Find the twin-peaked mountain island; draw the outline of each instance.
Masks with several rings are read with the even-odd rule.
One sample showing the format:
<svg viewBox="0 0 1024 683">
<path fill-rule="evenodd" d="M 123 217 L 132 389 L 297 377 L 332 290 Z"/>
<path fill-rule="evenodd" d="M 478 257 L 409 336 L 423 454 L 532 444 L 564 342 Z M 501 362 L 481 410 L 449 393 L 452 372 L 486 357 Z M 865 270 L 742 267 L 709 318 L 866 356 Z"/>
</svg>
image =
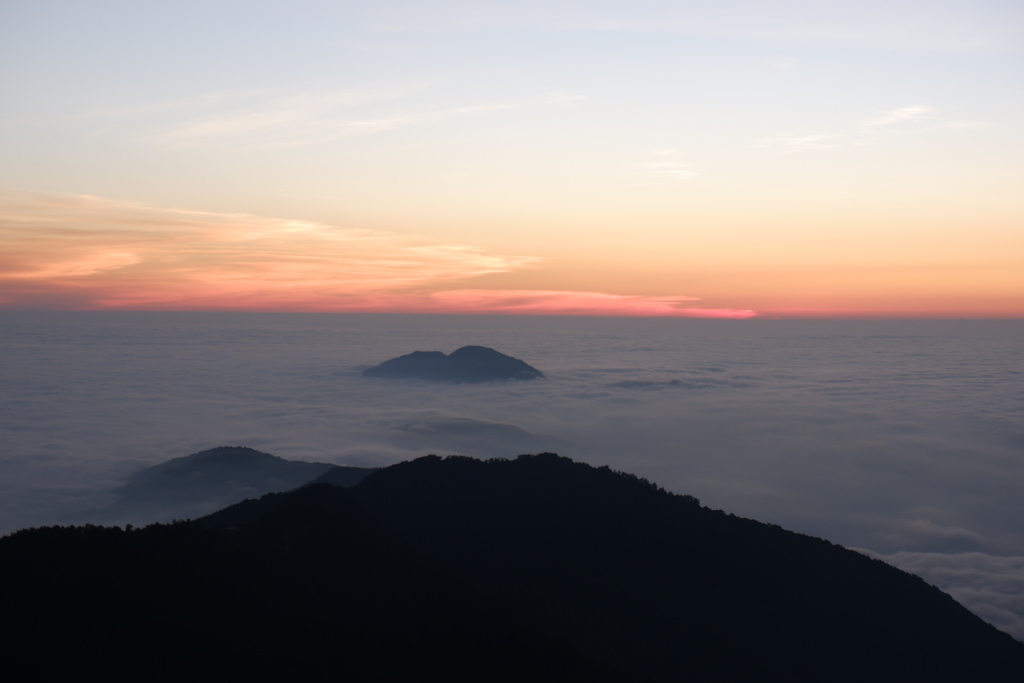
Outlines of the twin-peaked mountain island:
<svg viewBox="0 0 1024 683">
<path fill-rule="evenodd" d="M 407 378 L 446 382 L 465 383 L 504 380 L 529 380 L 544 377 L 543 373 L 525 362 L 486 347 L 473 345 L 460 348 L 450 354 L 436 351 L 427 352 L 418 351 L 389 360 L 363 371 L 364 376 L 386 378 Z"/>
<path fill-rule="evenodd" d="M 0 611 L 8 628 L 2 646 L 7 681 L 50 680 L 70 676 L 116 680 L 251 680 L 595 682 L 756 681 L 1024 681 L 1024 644 L 994 628 L 916 576 L 826 541 L 701 506 L 693 496 L 672 494 L 639 477 L 545 453 L 504 460 L 428 456 L 378 469 L 289 461 L 248 448 L 220 447 L 164 463 L 137 474 L 119 491 L 116 511 L 150 519 L 169 506 L 219 499 L 241 491 L 265 493 L 195 519 L 144 526 L 59 526 L 24 530 L 0 539 Z M 542 377 L 526 363 L 482 347 L 465 347 L 449 355 L 417 352 L 364 371 L 367 375 L 465 382 Z"/>
</svg>

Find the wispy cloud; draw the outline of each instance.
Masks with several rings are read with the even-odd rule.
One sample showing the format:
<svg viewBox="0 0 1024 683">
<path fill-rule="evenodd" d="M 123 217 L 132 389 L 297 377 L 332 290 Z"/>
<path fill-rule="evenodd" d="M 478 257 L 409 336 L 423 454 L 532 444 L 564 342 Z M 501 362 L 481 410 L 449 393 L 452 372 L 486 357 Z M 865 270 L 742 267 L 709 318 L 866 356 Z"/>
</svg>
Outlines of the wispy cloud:
<svg viewBox="0 0 1024 683">
<path fill-rule="evenodd" d="M 511 313 L 566 315 L 666 316 L 671 317 L 728 318 L 745 318 L 757 315 L 753 310 L 700 308 L 694 304 L 699 298 L 684 295 L 672 296 L 639 296 L 580 291 L 540 290 L 497 290 L 465 289 L 436 292 L 430 296 L 440 310 L 448 312 Z"/>
<path fill-rule="evenodd" d="M 422 238 L 377 231 L 354 229 L 297 220 L 162 208 L 85 196 L 8 195 L 0 198 L 0 281 L 25 295 L 8 294 L 3 305 L 26 306 L 46 295 L 62 299 L 67 308 L 268 308 L 283 307 L 315 309 L 358 307 L 367 296 L 513 270 L 540 262 L 536 257 L 495 255 L 471 245 L 431 243 Z"/>
<path fill-rule="evenodd" d="M 988 127 L 992 123 L 985 121 L 946 121 L 936 124 L 936 128 L 951 129 L 957 129 L 980 128 Z"/>
<path fill-rule="evenodd" d="M 938 118 L 933 107 L 925 105 L 910 105 L 881 112 L 843 130 L 802 134 L 784 134 L 761 141 L 757 146 L 779 147 L 794 151 L 821 150 L 874 144 L 883 132 L 892 131 L 913 126 L 918 127 L 930 122 L 932 128 L 970 128 L 983 126 L 988 124 L 978 121 L 969 122 L 947 121 Z"/>
<path fill-rule="evenodd" d="M 376 106 L 373 112 L 356 113 L 347 98 L 307 96 L 275 99 L 199 116 L 170 124 L 163 130 L 148 136 L 149 141 L 163 145 L 182 146 L 226 142 L 261 147 L 293 146 L 319 144 L 359 136 L 373 134 L 415 124 L 452 118 L 473 116 L 516 107 L 513 103 L 485 103 L 436 108 L 401 107 L 394 104 L 387 113 L 381 113 Z"/>
<path fill-rule="evenodd" d="M 503 110 L 566 106 L 586 98 L 576 93 L 554 92 L 516 100 L 455 103 L 442 105 L 411 100 L 429 88 L 424 84 L 388 88 L 370 88 L 348 92 L 291 94 L 269 93 L 245 93 L 203 98 L 192 103 L 153 109 L 155 120 L 144 124 L 140 138 L 149 143 L 165 147 L 188 147 L 213 144 L 225 144 L 259 149 L 322 144 L 359 136 L 371 135 L 404 127 L 453 119 L 477 117 Z M 106 117 L 117 118 L 119 109 L 105 112 Z"/>
<path fill-rule="evenodd" d="M 539 266 L 540 257 L 492 254 L 474 245 L 429 242 L 424 238 L 381 231 L 347 228 L 308 221 L 155 207 L 88 196 L 29 195 L 9 193 L 0 197 L 0 307 L 15 308 L 178 310 L 200 309 L 366 311 L 708 317 L 742 318 L 756 315 L 752 310 L 700 308 L 692 296 L 637 296 L 581 291 L 466 289 L 464 282 L 480 276 Z"/>
<path fill-rule="evenodd" d="M 669 34 L 808 43 L 840 44 L 901 49 L 977 49 L 999 44 L 1011 44 L 1019 35 L 1019 17 L 1010 4 L 980 12 L 974 4 L 955 2 L 929 5 L 925 13 L 917 3 L 889 3 L 877 6 L 847 1 L 820 3 L 791 0 L 774 1 L 726 0 L 714 3 L 634 2 L 581 3 L 553 1 L 541 5 L 476 2 L 451 4 L 445 7 L 411 7 L 371 14 L 373 25 L 381 32 L 476 31 L 494 28 L 637 34 Z"/>
<path fill-rule="evenodd" d="M 639 167 L 660 175 L 666 175 L 683 180 L 695 177 L 699 174 L 687 165 L 679 162 L 669 161 L 658 161 L 654 162 L 646 162 L 639 164 Z"/>
<path fill-rule="evenodd" d="M 764 141 L 761 145 L 770 146 L 781 146 L 795 151 L 829 149 L 851 145 L 848 134 L 836 133 L 818 133 L 816 134 L 792 135 L 785 135 Z"/>
<path fill-rule="evenodd" d="M 203 95 L 138 104 L 130 103 L 80 111 L 56 118 L 63 120 L 73 120 L 90 127 L 96 137 L 113 136 L 164 148 L 183 148 L 221 144 L 250 149 L 262 149 L 321 144 L 430 122 L 479 116 L 502 110 L 569 105 L 583 99 L 580 95 L 563 92 L 542 93 L 535 96 L 507 101 L 483 101 L 441 102 L 429 100 L 425 95 L 436 89 L 438 84 L 409 83 L 397 85 L 370 85 L 340 90 L 313 89 L 305 91 L 281 89 L 239 90 L 207 93 Z"/>
<path fill-rule="evenodd" d="M 919 121 L 930 117 L 934 111 L 933 107 L 922 105 L 914 105 L 899 108 L 884 112 L 863 122 L 859 127 L 863 129 L 868 129 L 892 126 L 912 121 Z"/>
<path fill-rule="evenodd" d="M 654 152 L 651 160 L 638 163 L 636 167 L 655 174 L 671 177 L 680 180 L 689 180 L 700 174 L 689 164 L 682 160 L 680 151 L 673 148 L 664 148 Z"/>
</svg>

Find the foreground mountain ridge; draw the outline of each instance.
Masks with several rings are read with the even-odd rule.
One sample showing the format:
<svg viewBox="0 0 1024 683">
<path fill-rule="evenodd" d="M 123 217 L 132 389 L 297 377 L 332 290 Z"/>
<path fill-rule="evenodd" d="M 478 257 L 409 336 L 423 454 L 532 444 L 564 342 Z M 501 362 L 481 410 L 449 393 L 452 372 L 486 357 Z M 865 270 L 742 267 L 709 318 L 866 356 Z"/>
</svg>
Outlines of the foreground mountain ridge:
<svg viewBox="0 0 1024 683">
<path fill-rule="evenodd" d="M 184 672 L 201 656 L 233 671 L 335 676 L 353 680 L 805 681 L 1020 680 L 1024 670 L 1024 647 L 918 578 L 832 543 L 700 506 L 696 498 L 669 493 L 637 477 L 543 453 L 505 461 L 429 456 L 376 471 L 350 489 L 318 484 L 239 503 L 200 520 L 129 531 L 96 527 L 28 530 L 0 540 L 0 571 L 4 580 L 27 589 L 4 598 L 4 612 L 24 625 L 12 654 L 55 643 L 115 678 L 173 649 L 176 659 L 163 673 Z"/>
</svg>

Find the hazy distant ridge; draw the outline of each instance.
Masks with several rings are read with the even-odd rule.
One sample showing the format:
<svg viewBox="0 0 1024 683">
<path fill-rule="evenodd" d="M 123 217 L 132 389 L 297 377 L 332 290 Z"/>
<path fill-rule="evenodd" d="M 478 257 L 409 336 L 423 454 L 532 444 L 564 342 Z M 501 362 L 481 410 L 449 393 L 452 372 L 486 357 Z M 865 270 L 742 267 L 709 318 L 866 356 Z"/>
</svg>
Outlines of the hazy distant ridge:
<svg viewBox="0 0 1024 683">
<path fill-rule="evenodd" d="M 191 518 L 207 514 L 221 507 L 269 493 L 291 490 L 320 477 L 330 483 L 341 486 L 353 485 L 375 469 L 341 466 L 325 463 L 287 460 L 271 454 L 242 446 L 221 446 L 164 462 L 132 475 L 125 484 L 114 491 L 118 499 L 110 506 L 81 513 L 78 521 L 109 523 L 141 523 Z"/>
</svg>

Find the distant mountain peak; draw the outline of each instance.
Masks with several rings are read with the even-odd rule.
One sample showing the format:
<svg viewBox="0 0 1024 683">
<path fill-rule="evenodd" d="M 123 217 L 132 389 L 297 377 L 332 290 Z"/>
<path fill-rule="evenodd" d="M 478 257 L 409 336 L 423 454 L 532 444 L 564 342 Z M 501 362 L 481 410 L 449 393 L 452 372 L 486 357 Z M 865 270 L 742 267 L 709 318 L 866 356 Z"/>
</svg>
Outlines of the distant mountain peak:
<svg viewBox="0 0 1024 683">
<path fill-rule="evenodd" d="M 256 449 L 240 446 L 220 446 L 167 461 L 133 474 L 124 485 L 115 490 L 116 501 L 109 506 L 80 513 L 90 521 L 122 521 L 143 522 L 196 517 L 247 498 L 293 489 L 319 478 L 339 486 L 351 486 L 374 469 L 340 466 L 328 463 L 288 460 Z"/>
<path fill-rule="evenodd" d="M 364 371 L 364 375 L 374 377 L 423 379 L 433 381 L 461 383 L 470 383 L 503 380 L 527 380 L 544 377 L 543 373 L 520 359 L 509 356 L 491 348 L 477 345 L 466 345 L 447 355 L 438 351 L 417 351 L 391 359 Z"/>
</svg>

